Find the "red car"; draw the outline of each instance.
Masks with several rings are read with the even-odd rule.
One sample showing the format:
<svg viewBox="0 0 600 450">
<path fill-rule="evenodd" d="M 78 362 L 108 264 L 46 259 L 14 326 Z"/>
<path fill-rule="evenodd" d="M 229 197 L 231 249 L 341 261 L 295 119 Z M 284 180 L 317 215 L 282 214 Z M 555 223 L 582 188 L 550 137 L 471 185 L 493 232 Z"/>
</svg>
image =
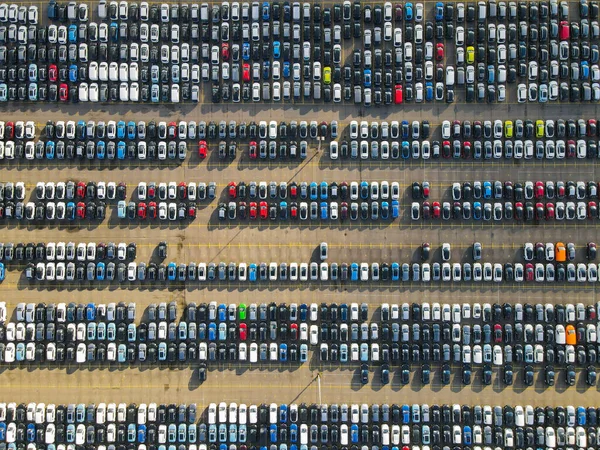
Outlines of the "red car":
<svg viewBox="0 0 600 450">
<path fill-rule="evenodd" d="M 297 198 L 297 185 L 294 184 L 290 186 L 290 190 L 289 192 L 290 198 L 295 199 Z"/>
<path fill-rule="evenodd" d="M 190 219 L 194 219 L 196 216 L 196 207 L 194 203 L 190 203 L 188 206 L 188 218 Z"/>
<path fill-rule="evenodd" d="M 442 43 L 438 43 L 436 47 L 436 58 L 439 62 L 440 61 L 444 59 L 444 44 Z"/>
<path fill-rule="evenodd" d="M 596 202 L 592 201 L 588 202 L 588 207 L 587 211 L 588 215 L 588 218 L 592 219 L 597 217 L 598 215 L 597 205 Z"/>
<path fill-rule="evenodd" d="M 7 122 L 5 128 L 5 134 L 4 138 L 7 139 L 13 139 L 14 137 L 14 131 L 15 125 L 14 127 L 14 122 Z"/>
<path fill-rule="evenodd" d="M 181 200 L 185 200 L 187 197 L 187 184 L 184 182 L 180 182 L 179 185 L 179 197 Z"/>
<path fill-rule="evenodd" d="M 249 144 L 249 156 L 251 159 L 255 159 L 258 157 L 257 148 L 257 144 L 255 141 L 251 141 Z"/>
<path fill-rule="evenodd" d="M 434 201 L 436 202 L 433 202 L 433 218 L 435 219 L 439 219 L 441 214 L 441 209 L 440 204 L 438 201 Z"/>
<path fill-rule="evenodd" d="M 298 208 L 296 203 L 295 202 L 291 202 L 293 203 L 290 206 L 290 218 L 293 219 L 297 219 L 298 217 Z"/>
<path fill-rule="evenodd" d="M 76 193 L 76 197 L 80 198 L 84 198 L 85 196 L 86 190 L 86 186 L 85 182 L 79 182 L 77 185 Z"/>
<path fill-rule="evenodd" d="M 250 67 L 249 63 L 244 63 L 243 66 L 243 81 L 246 82 L 250 82 L 251 79 L 250 74 Z"/>
<path fill-rule="evenodd" d="M 224 61 L 228 61 L 229 57 L 229 44 L 225 42 L 226 43 L 222 43 L 221 54 L 221 56 Z"/>
<path fill-rule="evenodd" d="M 48 72 L 48 78 L 50 82 L 56 82 L 58 77 L 58 72 L 57 67 L 55 64 L 51 64 L 49 67 Z"/>
<path fill-rule="evenodd" d="M 560 22 L 559 31 L 559 36 L 560 40 L 569 40 L 570 38 L 570 33 L 569 22 L 567 21 L 562 21 Z"/>
<path fill-rule="evenodd" d="M 69 89 L 67 84 L 63 83 L 61 83 L 59 89 L 59 97 L 60 101 L 65 102 L 69 101 Z"/>
<path fill-rule="evenodd" d="M 199 141 L 199 145 L 198 152 L 200 159 L 205 159 L 207 156 L 207 151 L 208 149 L 206 141 L 202 140 L 203 141 Z"/>
<path fill-rule="evenodd" d="M 537 181 L 535 184 L 535 198 L 538 199 L 543 198 L 544 196 L 544 183 L 541 181 Z"/>
<path fill-rule="evenodd" d="M 397 104 L 401 104 L 403 101 L 403 90 L 402 85 L 399 85 L 399 84 L 395 86 L 395 103 Z"/>
<path fill-rule="evenodd" d="M 245 341 L 247 338 L 247 324 L 245 323 L 240 323 L 239 328 L 239 334 L 240 340 Z"/>
<path fill-rule="evenodd" d="M 177 137 L 178 132 L 177 129 L 177 123 L 173 121 L 168 124 L 167 137 L 171 139 L 176 139 Z"/>
<path fill-rule="evenodd" d="M 76 213 L 77 218 L 81 219 L 85 219 L 86 213 L 86 206 L 84 202 L 79 202 L 78 204 L 77 202 Z"/>
<path fill-rule="evenodd" d="M 550 220 L 554 219 L 555 215 L 555 213 L 554 204 L 549 202 L 550 203 L 546 203 L 546 210 L 545 212 L 546 216 L 546 220 Z"/>
<path fill-rule="evenodd" d="M 156 202 L 152 202 L 154 201 L 148 203 L 148 208 L 147 212 L 148 218 L 152 219 L 156 219 L 157 213 L 157 206 Z"/>
<path fill-rule="evenodd" d="M 237 196 L 237 186 L 235 182 L 233 181 L 231 181 L 228 185 L 228 194 L 230 199 L 235 199 Z"/>
<path fill-rule="evenodd" d="M 525 276 L 526 281 L 533 281 L 534 277 L 534 267 L 532 263 L 528 263 L 527 262 L 525 271 L 526 277 Z"/>
<path fill-rule="evenodd" d="M 263 201 L 261 201 L 260 204 L 260 218 L 264 220 L 268 218 L 268 207 L 267 202 Z"/>
<path fill-rule="evenodd" d="M 494 327 L 494 342 L 497 343 L 501 343 L 502 341 L 502 326 L 499 324 L 495 324 Z"/>
<path fill-rule="evenodd" d="M 250 206 L 249 215 L 250 219 L 256 219 L 257 217 L 257 203 L 255 202 L 250 202 Z"/>
<path fill-rule="evenodd" d="M 138 205 L 137 212 L 138 218 L 145 220 L 147 216 L 147 206 L 145 202 L 140 202 Z"/>
<path fill-rule="evenodd" d="M 290 330 L 291 336 L 290 336 L 292 340 L 296 340 L 298 337 L 298 326 L 296 323 L 292 323 L 290 326 Z"/>
</svg>

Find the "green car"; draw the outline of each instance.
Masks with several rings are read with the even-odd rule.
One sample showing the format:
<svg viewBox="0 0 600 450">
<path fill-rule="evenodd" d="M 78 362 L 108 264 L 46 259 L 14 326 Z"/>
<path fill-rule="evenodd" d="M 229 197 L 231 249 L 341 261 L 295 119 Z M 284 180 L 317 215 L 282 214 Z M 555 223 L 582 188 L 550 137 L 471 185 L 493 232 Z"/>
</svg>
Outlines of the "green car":
<svg viewBox="0 0 600 450">
<path fill-rule="evenodd" d="M 239 319 L 241 320 L 245 320 L 246 318 L 246 305 L 244 304 L 240 304 L 238 308 L 239 314 Z"/>
</svg>

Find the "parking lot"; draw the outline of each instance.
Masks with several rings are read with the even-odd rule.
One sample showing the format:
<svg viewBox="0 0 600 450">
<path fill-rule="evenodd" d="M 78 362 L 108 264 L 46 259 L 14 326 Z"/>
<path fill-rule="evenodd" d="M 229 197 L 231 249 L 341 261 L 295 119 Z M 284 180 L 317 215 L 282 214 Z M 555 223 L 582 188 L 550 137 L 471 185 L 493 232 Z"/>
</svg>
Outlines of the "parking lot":
<svg viewBox="0 0 600 450">
<path fill-rule="evenodd" d="M 523 242 L 574 242 L 581 253 L 587 242 L 596 240 L 595 223 L 529 223 L 415 222 L 410 220 L 408 193 L 401 204 L 401 218 L 391 223 L 372 225 L 363 221 L 349 226 L 313 223 L 288 225 L 219 223 L 214 217 L 215 200 L 200 210 L 192 223 L 141 225 L 108 221 L 99 224 L 77 223 L 64 226 L 8 226 L 3 235 L 4 242 L 91 242 L 136 242 L 139 261 L 148 261 L 160 240 L 169 242 L 168 260 L 180 262 L 199 261 L 290 261 L 306 262 L 317 260 L 318 243 L 328 241 L 331 260 L 390 261 L 418 261 L 418 252 L 423 241 L 431 243 L 433 260 L 441 261 L 438 249 L 444 241 L 451 243 L 455 256 L 467 253 L 472 242 L 481 242 L 486 260 L 503 262 L 520 258 Z M 545 388 L 541 378 L 531 387 L 483 386 L 476 377 L 471 386 L 463 386 L 459 380 L 446 387 L 434 379 L 428 387 L 421 387 L 417 373 L 412 373 L 410 385 L 402 386 L 394 376 L 388 386 L 380 387 L 375 372 L 371 383 L 361 387 L 356 368 L 331 369 L 317 361 L 294 370 L 274 364 L 246 369 L 241 363 L 211 369 L 209 379 L 199 387 L 193 370 L 188 367 L 172 370 L 154 368 L 100 369 L 6 369 L 2 375 L 2 387 L 11 389 L 14 401 L 26 401 L 34 395 L 38 401 L 57 402 L 67 393 L 75 401 L 100 401 L 118 395 L 121 400 L 142 402 L 150 394 L 155 401 L 174 402 L 192 398 L 200 404 L 235 399 L 256 403 L 279 393 L 287 395 L 286 401 L 325 402 L 340 401 L 349 394 L 358 401 L 381 401 L 399 392 L 407 402 L 430 398 L 430 402 L 453 402 L 457 394 L 470 403 L 492 401 L 501 394 L 503 401 L 554 404 L 590 404 L 589 391 L 582 386 Z M 125 161 L 109 171 L 104 164 L 84 162 L 78 166 L 52 161 L 32 164 L 6 165 L 6 180 L 24 181 L 30 190 L 40 181 L 92 180 L 125 181 L 132 190 L 139 181 L 215 181 L 223 188 L 230 180 L 281 181 L 359 180 L 396 181 L 408 191 L 413 181 L 430 181 L 433 197 L 448 196 L 452 182 L 480 180 L 598 180 L 597 171 L 592 161 L 470 161 L 438 160 L 405 162 L 333 160 L 318 153 L 300 164 L 222 164 L 214 158 L 201 162 L 184 161 L 181 165 L 164 168 L 137 165 Z M 182 306 L 189 302 L 217 301 L 227 303 L 284 301 L 302 303 L 319 302 L 366 302 L 372 305 L 395 301 L 480 301 L 485 298 L 498 303 L 571 301 L 593 304 L 597 301 L 595 285 L 510 284 L 410 285 L 397 287 L 385 282 L 363 285 L 280 281 L 247 286 L 225 281 L 206 285 L 173 283 L 164 287 L 100 286 L 89 283 L 79 288 L 28 282 L 21 277 L 21 270 L 9 270 L 1 288 L 10 312 L 18 302 L 88 302 L 135 301 L 140 308 L 154 302 L 175 300 Z M 380 112 L 343 107 L 335 111 L 314 107 L 270 109 L 268 105 L 248 108 L 199 105 L 188 111 L 153 110 L 146 107 L 119 107 L 121 120 L 201 120 L 209 116 L 215 120 L 271 120 L 338 120 L 342 128 L 354 118 L 369 120 L 419 119 L 439 125 L 443 120 L 537 118 L 547 119 L 593 117 L 594 108 L 554 105 L 546 107 L 509 105 L 489 107 L 481 105 L 419 108 L 398 116 L 395 111 Z M 69 104 L 59 110 L 65 116 L 73 109 L 75 119 L 109 120 L 115 112 L 92 107 L 88 112 Z M 41 129 L 50 111 L 44 106 L 36 111 L 10 111 L 11 120 L 34 120 Z"/>
<path fill-rule="evenodd" d="M 28 198 L 34 199 L 38 182 L 124 182 L 127 187 L 127 200 L 135 200 L 138 183 L 217 183 L 216 199 L 198 201 L 194 220 L 133 220 L 117 218 L 116 202 L 109 203 L 105 220 L 47 221 L 0 221 L 3 243 L 73 242 L 78 243 L 136 243 L 136 262 L 153 263 L 304 263 L 319 262 L 319 243 L 328 242 L 328 263 L 420 263 L 423 242 L 431 245 L 430 263 L 442 263 L 441 246 L 448 242 L 452 248 L 451 263 L 473 263 L 472 243 L 481 242 L 484 262 L 522 264 L 524 243 L 575 243 L 576 263 L 586 262 L 586 245 L 598 241 L 598 217 L 587 220 L 411 220 L 412 183 L 430 183 L 430 201 L 452 202 L 452 183 L 551 181 L 600 182 L 596 159 L 477 159 L 461 157 L 432 159 L 330 159 L 329 140 L 309 139 L 307 159 L 250 159 L 245 139 L 234 159 L 218 157 L 219 139 L 210 140 L 206 160 L 198 157 L 198 141 L 189 139 L 186 159 L 23 159 L 1 159 L 2 182 L 25 183 Z M 453 363 L 449 385 L 442 384 L 440 362 L 431 362 L 431 383 L 421 384 L 421 363 L 411 364 L 409 383 L 401 382 L 400 364 L 393 364 L 388 385 L 380 384 L 380 364 L 371 366 L 367 384 L 361 382 L 361 363 L 322 362 L 314 346 L 306 363 L 215 361 L 208 366 L 208 378 L 202 383 L 198 380 L 200 361 L 168 364 L 48 364 L 26 363 L 0 366 L 0 386 L 13 402 L 80 403 L 120 402 L 197 403 L 201 411 L 213 402 L 312 404 L 355 403 L 508 404 L 596 406 L 597 386 L 586 386 L 584 365 L 577 365 L 575 386 L 565 384 L 565 365 L 556 365 L 556 386 L 546 386 L 543 364 L 536 365 L 533 386 L 523 384 L 521 362 L 516 366 L 513 386 L 503 384 L 503 366 L 492 365 L 491 385 L 483 384 L 481 367 L 476 365 L 470 386 L 461 381 L 461 363 Z M 358 103 L 353 95 L 334 102 L 307 97 L 305 82 L 300 96 L 289 99 L 278 100 L 252 99 L 215 101 L 213 86 L 219 85 L 221 97 L 236 80 L 202 80 L 199 101 L 144 103 L 111 102 L 47 103 L 0 102 L 1 121 L 34 121 L 37 136 L 42 137 L 47 120 L 80 121 L 231 122 L 337 122 L 340 132 L 337 141 L 349 140 L 350 121 L 428 121 L 437 141 L 443 121 L 547 120 L 596 119 L 598 108 L 591 102 L 571 102 L 562 96 L 545 104 L 537 98 L 538 79 L 526 73 L 507 85 L 505 97 L 466 102 L 465 84 L 458 87 L 452 104 L 443 97 L 421 103 L 406 101 L 414 85 L 403 79 L 405 103 L 378 101 L 374 82 L 372 106 L 366 106 L 365 88 Z M 349 282 L 338 280 L 285 280 L 250 283 L 237 280 L 134 282 L 26 280 L 24 263 L 6 263 L 6 275 L 0 286 L 0 296 L 10 315 L 19 303 L 136 303 L 139 313 L 152 303 L 176 302 L 180 315 L 189 303 L 245 304 L 256 303 L 368 303 L 370 314 L 384 303 L 525 303 L 597 305 L 598 283 L 526 282 L 400 282 L 389 279 Z M 230 182 L 292 182 L 397 182 L 400 187 L 398 219 L 386 220 L 218 220 L 218 204 L 229 202 L 227 189 Z M 362 49 L 362 38 L 343 40 L 343 64 L 352 65 L 353 49 Z M 459 66 L 453 32 L 446 42 L 444 64 Z M 318 83 L 311 57 L 302 61 L 308 68 L 309 92 Z M 436 3 L 425 0 L 425 21 L 433 21 Z M 169 256 L 163 261 L 157 260 L 157 244 L 167 242 Z M 527 81 L 526 101 L 518 102 L 516 84 Z M 223 73 L 217 44 L 217 63 L 211 61 L 212 77 Z M 90 2 L 89 21 L 99 21 L 96 2 Z M 45 3 L 23 2 L 40 5 L 40 21 L 45 23 Z M 571 17 L 575 20 L 578 2 L 570 2 Z M 245 86 L 265 84 L 260 75 Z M 384 95 L 398 88 L 385 82 Z M 479 83 L 488 89 L 488 78 Z M 523 58 L 537 61 L 537 55 Z"/>
</svg>

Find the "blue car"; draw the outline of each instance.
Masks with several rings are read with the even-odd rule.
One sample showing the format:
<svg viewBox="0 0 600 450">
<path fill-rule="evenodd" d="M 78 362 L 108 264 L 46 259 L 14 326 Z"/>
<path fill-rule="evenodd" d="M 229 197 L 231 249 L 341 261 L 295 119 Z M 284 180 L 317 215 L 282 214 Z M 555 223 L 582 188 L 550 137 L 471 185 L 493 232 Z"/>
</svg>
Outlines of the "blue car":
<svg viewBox="0 0 600 450">
<path fill-rule="evenodd" d="M 118 24 L 115 22 L 111 22 L 110 26 L 109 35 L 109 36 L 113 36 L 112 37 L 113 42 L 118 42 L 119 36 Z"/>
<path fill-rule="evenodd" d="M 298 428 L 298 427 L 295 423 L 291 423 L 293 424 L 290 424 L 289 432 L 289 436 L 290 442 L 297 442 Z"/>
<path fill-rule="evenodd" d="M 425 97 L 426 101 L 432 101 L 434 96 L 434 94 L 433 83 L 429 81 L 427 83 L 426 81 L 425 93 Z"/>
<path fill-rule="evenodd" d="M 283 404 L 281 404 L 279 408 L 279 418 L 281 423 L 287 423 L 287 414 L 288 410 L 287 405 Z M 287 350 L 287 345 L 286 348 Z"/>
<path fill-rule="evenodd" d="M 290 67 L 290 63 L 287 61 L 286 60 L 283 64 L 283 66 L 282 73 L 284 78 L 289 78 L 291 73 Z"/>
<path fill-rule="evenodd" d="M 362 181 L 360 185 L 360 195 L 362 199 L 368 199 L 369 195 L 369 183 L 366 181 Z"/>
<path fill-rule="evenodd" d="M 4 264 L 0 262 L 0 282 L 5 280 L 5 268 Z"/>
<path fill-rule="evenodd" d="M 136 425 L 132 423 L 131 422 L 128 426 L 127 431 L 127 438 L 128 442 L 132 443 L 137 441 L 136 440 L 137 432 Z"/>
<path fill-rule="evenodd" d="M 71 220 L 71 221 L 75 220 L 75 217 L 76 207 L 74 202 L 68 202 L 66 206 L 66 216 L 67 220 Z"/>
<path fill-rule="evenodd" d="M 142 425 L 138 425 L 137 438 L 138 442 L 143 444 L 144 443 L 146 442 L 146 425 L 140 424 Z"/>
<path fill-rule="evenodd" d="M 117 158 L 122 160 L 125 159 L 126 151 L 126 145 L 123 141 L 119 141 L 117 145 Z"/>
<path fill-rule="evenodd" d="M 170 262 L 167 267 L 168 280 L 170 281 L 174 281 L 176 279 L 176 275 L 177 269 L 176 265 L 174 262 Z"/>
<path fill-rule="evenodd" d="M 160 95 L 159 86 L 155 84 L 153 84 L 151 88 L 151 102 L 154 103 L 158 103 L 160 100 Z"/>
<path fill-rule="evenodd" d="M 306 362 L 308 358 L 308 348 L 307 344 L 301 344 L 300 349 L 300 356 L 299 358 L 300 362 Z"/>
<path fill-rule="evenodd" d="M 211 341 L 215 341 L 217 336 L 217 328 L 215 323 L 213 322 L 212 321 L 209 325 L 208 332 L 208 339 Z"/>
<path fill-rule="evenodd" d="M 265 1 L 262 5 L 262 15 L 263 21 L 268 21 L 270 17 L 270 3 Z"/>
<path fill-rule="evenodd" d="M 351 280 L 353 281 L 357 281 L 359 277 L 359 275 L 358 277 L 359 267 L 357 263 L 353 262 L 350 267 L 351 275 Z"/>
<path fill-rule="evenodd" d="M 86 317 L 88 321 L 95 321 L 96 317 L 96 307 L 94 303 L 88 303 L 86 307 Z"/>
<path fill-rule="evenodd" d="M 69 81 L 74 83 L 77 82 L 78 76 L 78 69 L 77 65 L 73 65 L 75 64 L 69 66 Z"/>
<path fill-rule="evenodd" d="M 585 426 L 586 424 L 586 411 L 584 407 L 580 406 L 577 409 L 577 424 L 580 426 Z"/>
<path fill-rule="evenodd" d="M 127 125 L 127 137 L 129 140 L 133 140 L 136 139 L 136 123 L 133 121 L 129 121 Z"/>
<path fill-rule="evenodd" d="M 30 442 L 35 442 L 36 434 L 36 429 L 35 424 L 31 423 L 30 423 L 28 424 L 27 425 L 27 441 Z"/>
<path fill-rule="evenodd" d="M 227 319 L 227 306 L 224 304 L 219 304 L 218 307 L 218 320 L 221 321 L 226 321 Z"/>
<path fill-rule="evenodd" d="M 352 424 L 350 429 L 351 433 L 351 442 L 354 443 L 358 443 L 359 441 L 359 429 L 358 425 L 354 424 Z"/>
<path fill-rule="evenodd" d="M 250 60 L 250 45 L 248 42 L 244 42 L 242 45 L 242 58 L 245 62 L 246 61 Z"/>
<path fill-rule="evenodd" d="M 485 181 L 483 184 L 483 197 L 487 199 L 490 199 L 492 196 L 492 186 L 490 181 Z"/>
<path fill-rule="evenodd" d="M 126 125 L 124 121 L 119 121 L 117 124 L 117 138 L 120 139 L 124 139 L 126 134 Z"/>
<path fill-rule="evenodd" d="M 47 141 L 45 146 L 46 158 L 51 160 L 54 159 L 55 155 L 55 143 L 52 141 Z"/>
<path fill-rule="evenodd" d="M 16 360 L 19 361 L 24 361 L 25 359 L 25 355 L 26 347 L 24 343 L 20 342 L 19 342 L 16 347 Z"/>
<path fill-rule="evenodd" d="M 469 426 L 464 426 L 463 431 L 463 437 L 464 445 L 471 445 L 472 441 L 472 434 L 471 427 Z"/>
<path fill-rule="evenodd" d="M 364 87 L 371 87 L 372 82 L 371 79 L 371 70 L 369 69 L 364 69 Z"/>
<path fill-rule="evenodd" d="M 399 280 L 400 276 L 400 266 L 397 262 L 393 262 L 391 265 L 391 278 L 394 282 L 395 281 Z"/>
<path fill-rule="evenodd" d="M 409 159 L 411 154 L 410 147 L 409 143 L 406 141 L 402 141 L 401 148 L 401 155 L 403 159 Z"/>
<path fill-rule="evenodd" d="M 327 200 L 328 196 L 328 183 L 324 181 L 320 183 L 320 199 L 323 200 Z"/>
<path fill-rule="evenodd" d="M 270 78 L 270 63 L 269 61 L 265 61 L 263 64 L 263 79 L 265 80 L 269 80 Z"/>
<path fill-rule="evenodd" d="M 6 423 L 2 422 L 0 422 L 0 442 L 4 442 L 6 438 Z"/>
<path fill-rule="evenodd" d="M 0 102 L 6 102 L 8 99 L 8 88 L 6 83 L 0 83 Z"/>
<path fill-rule="evenodd" d="M 326 202 L 322 202 L 320 203 L 321 219 L 323 220 L 327 220 L 328 218 L 328 203 Z"/>
<path fill-rule="evenodd" d="M 248 271 L 248 277 L 249 281 L 254 282 L 256 282 L 257 276 L 257 266 L 255 263 L 251 263 L 249 266 Z"/>
<path fill-rule="evenodd" d="M 413 19 L 413 7 L 412 3 L 409 2 L 405 4 L 405 20 L 408 21 L 412 21 Z"/>
<path fill-rule="evenodd" d="M 280 42 L 278 41 L 274 41 L 273 44 L 273 56 L 275 59 L 279 59 L 280 57 Z"/>
<path fill-rule="evenodd" d="M 392 218 L 394 219 L 399 217 L 399 201 L 397 200 L 392 200 L 391 207 L 392 205 Z"/>
<path fill-rule="evenodd" d="M 96 267 L 96 279 L 102 281 L 105 279 L 105 271 L 106 267 L 104 262 L 99 262 Z"/>
<path fill-rule="evenodd" d="M 278 440 L 277 425 L 271 423 L 269 433 L 270 437 L 270 441 L 273 443 L 277 442 Z"/>
<path fill-rule="evenodd" d="M 316 182 L 311 182 L 309 186 L 310 199 L 313 200 L 317 200 L 318 198 L 318 186 Z"/>
<path fill-rule="evenodd" d="M 77 41 L 77 25 L 73 24 L 69 26 L 68 31 L 68 39 L 69 43 L 76 43 Z"/>
<path fill-rule="evenodd" d="M 118 352 L 118 362 L 122 363 L 126 362 L 127 346 L 126 348 L 125 344 L 119 344 L 117 354 Z M 134 437 L 135 435 L 135 430 L 134 432 Z"/>
<path fill-rule="evenodd" d="M 583 80 L 588 80 L 590 75 L 589 72 L 589 65 L 588 61 L 582 61 L 580 64 L 580 79 Z"/>
<path fill-rule="evenodd" d="M 79 139 L 85 139 L 87 138 L 86 129 L 86 124 L 83 120 L 79 120 L 77 124 L 76 130 L 79 131 L 78 136 Z"/>
<path fill-rule="evenodd" d="M 404 404 L 401 409 L 402 413 L 402 422 L 403 424 L 407 424 L 410 423 L 410 408 L 408 405 Z"/>
<path fill-rule="evenodd" d="M 444 4 L 441 2 L 437 2 L 435 6 L 435 19 L 436 21 L 440 21 L 443 20 L 444 16 Z"/>
<path fill-rule="evenodd" d="M 98 159 L 105 159 L 106 157 L 106 145 L 104 141 L 99 141 L 97 144 L 96 150 L 96 154 Z"/>
<path fill-rule="evenodd" d="M 482 209 L 481 202 L 474 202 L 473 205 L 473 218 L 476 220 L 481 220 L 482 216 Z"/>
</svg>

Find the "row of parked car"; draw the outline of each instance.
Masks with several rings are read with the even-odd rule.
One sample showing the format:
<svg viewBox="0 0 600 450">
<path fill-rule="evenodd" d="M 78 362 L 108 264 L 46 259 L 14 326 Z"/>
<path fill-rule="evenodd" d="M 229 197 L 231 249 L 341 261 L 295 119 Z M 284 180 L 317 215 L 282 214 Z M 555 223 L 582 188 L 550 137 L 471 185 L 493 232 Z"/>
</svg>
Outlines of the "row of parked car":
<svg viewBox="0 0 600 450">
<path fill-rule="evenodd" d="M 598 198 L 599 183 L 592 181 L 564 181 L 560 180 L 555 182 L 551 180 L 543 181 L 535 181 L 516 182 L 495 180 L 497 181 L 480 181 L 457 183 L 453 183 L 451 189 L 452 201 L 479 199 L 500 199 L 513 200 L 521 202 L 525 200 L 559 199 L 578 200 L 593 200 Z M 414 182 L 412 190 L 412 196 L 414 200 L 429 198 L 429 182 Z"/>
<path fill-rule="evenodd" d="M 201 420 L 196 405 L 118 404 L 113 403 L 94 405 L 77 404 L 61 405 L 38 403 L 7 405 L 7 418 L 3 421 L 8 443 L 33 441 L 49 445 L 81 441 L 90 445 L 94 443 L 118 443 L 189 445 L 194 449 L 207 449 L 206 442 L 251 445 L 298 446 L 337 444 L 352 446 L 363 444 L 403 446 L 410 445 L 452 445 L 460 449 L 473 444 L 502 445 L 507 442 L 509 446 L 529 442 L 554 448 L 558 443 L 576 441 L 579 448 L 586 447 L 589 441 L 596 442 L 597 410 L 593 408 L 566 406 L 553 407 L 469 405 L 347 404 L 271 404 L 251 405 L 223 402 L 218 405 L 211 403 Z"/>
<path fill-rule="evenodd" d="M 440 202 L 436 201 L 413 202 L 410 209 L 410 216 L 413 221 L 437 219 L 450 220 L 470 220 L 497 221 L 510 220 L 530 222 L 539 221 L 566 220 L 570 221 L 575 220 L 582 221 L 598 218 L 598 207 L 596 201 L 560 202 L 533 202 L 529 201 L 523 202 L 483 202 L 476 201 L 472 203 L 468 201 Z"/>
<path fill-rule="evenodd" d="M 45 262 L 29 263 L 25 269 L 25 275 L 28 280 L 45 281 L 87 281 L 101 280 L 125 282 L 184 281 L 274 282 L 279 281 L 337 281 L 384 282 L 388 281 L 419 282 L 518 282 L 565 282 L 594 283 L 598 281 L 598 265 L 594 263 L 545 263 L 480 263 L 403 263 L 336 263 L 318 262 L 304 263 L 236 263 L 175 263 L 161 264 L 140 262 L 118 263 L 101 261 L 84 263 Z"/>
<path fill-rule="evenodd" d="M 9 262 L 14 261 L 16 262 L 38 260 L 55 261 L 78 261 L 82 262 L 108 259 L 109 260 L 119 260 L 123 261 L 128 259 L 135 260 L 137 252 L 137 248 L 135 243 L 127 244 L 123 242 L 116 244 L 114 242 L 104 243 L 98 243 L 93 242 L 85 243 L 64 242 L 32 243 L 17 243 L 10 242 L 6 243 L 0 243 L 0 259 Z M 161 259 L 167 256 L 167 247 L 165 242 L 161 242 L 158 247 L 158 254 Z"/>
<path fill-rule="evenodd" d="M 350 140 L 421 140 L 430 138 L 437 130 L 428 120 L 376 121 L 360 121 L 352 120 L 345 129 L 338 122 L 298 121 L 261 121 L 257 122 L 215 121 L 152 121 L 97 121 L 49 120 L 38 137 L 47 139 L 88 140 L 193 140 L 249 140 L 268 139 L 272 140 L 301 139 L 337 139 L 347 132 Z M 456 139 L 461 140 L 546 139 L 579 139 L 598 136 L 598 128 L 596 119 L 500 120 L 443 121 L 439 128 L 442 140 Z M 0 140 L 14 140 L 33 139 L 38 135 L 34 121 L 0 121 Z"/>
</svg>

